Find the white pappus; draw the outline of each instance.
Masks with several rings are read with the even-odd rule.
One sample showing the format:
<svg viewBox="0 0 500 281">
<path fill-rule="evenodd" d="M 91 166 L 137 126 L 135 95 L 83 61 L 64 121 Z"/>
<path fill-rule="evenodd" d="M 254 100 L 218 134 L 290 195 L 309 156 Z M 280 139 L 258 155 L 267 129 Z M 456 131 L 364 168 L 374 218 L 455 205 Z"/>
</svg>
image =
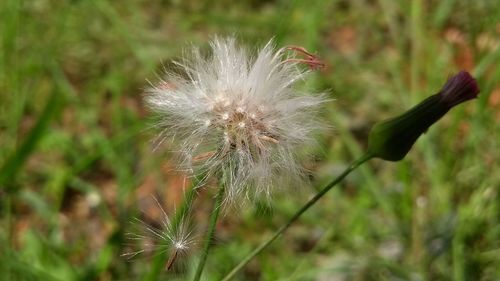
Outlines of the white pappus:
<svg viewBox="0 0 500 281">
<path fill-rule="evenodd" d="M 239 198 L 251 198 L 262 195 L 269 197 L 280 184 L 300 183 L 304 176 L 304 171 L 299 162 L 300 147 L 314 143 L 313 133 L 324 126 L 318 121 L 317 114 L 320 107 L 326 100 L 324 96 L 299 92 L 296 88 L 296 83 L 305 77 L 309 70 L 299 65 L 303 63 L 313 68 L 324 66 L 318 59 L 300 47 L 287 47 L 275 50 L 272 40 L 255 54 L 238 45 L 235 39 L 231 37 L 226 39 L 215 38 L 211 43 L 211 54 L 204 56 L 196 47 L 179 62 L 173 62 L 180 68 L 181 72 L 167 72 L 161 82 L 147 90 L 145 100 L 150 109 L 159 116 L 156 125 L 160 130 L 158 143 L 171 139 L 179 156 L 179 167 L 195 174 L 202 173 L 208 177 L 217 176 L 225 188 L 225 202 L 230 203 Z M 302 54 L 306 59 L 296 58 L 296 54 Z"/>
</svg>

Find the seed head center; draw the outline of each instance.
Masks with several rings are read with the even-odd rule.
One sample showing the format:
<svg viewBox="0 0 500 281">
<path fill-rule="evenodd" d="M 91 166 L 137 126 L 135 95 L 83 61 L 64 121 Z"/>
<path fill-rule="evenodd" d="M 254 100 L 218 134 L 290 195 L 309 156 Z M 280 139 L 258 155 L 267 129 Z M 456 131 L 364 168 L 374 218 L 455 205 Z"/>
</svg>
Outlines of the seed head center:
<svg viewBox="0 0 500 281">
<path fill-rule="evenodd" d="M 270 133 L 265 123 L 263 113 L 260 107 L 252 108 L 253 107 L 242 106 L 241 103 L 229 102 L 229 98 L 222 96 L 217 96 L 210 106 L 212 119 L 205 123 L 224 131 L 224 140 L 237 147 L 246 146 L 255 146 L 259 148 L 264 148 L 265 144 L 278 144 L 278 138 Z"/>
</svg>

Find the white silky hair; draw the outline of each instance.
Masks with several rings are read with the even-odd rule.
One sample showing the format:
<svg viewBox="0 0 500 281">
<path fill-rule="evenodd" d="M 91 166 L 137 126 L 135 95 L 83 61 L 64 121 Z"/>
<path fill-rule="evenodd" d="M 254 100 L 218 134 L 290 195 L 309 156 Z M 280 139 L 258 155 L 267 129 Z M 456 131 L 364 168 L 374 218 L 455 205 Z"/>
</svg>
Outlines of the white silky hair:
<svg viewBox="0 0 500 281">
<path fill-rule="evenodd" d="M 181 258 L 187 254 L 196 243 L 196 239 L 194 235 L 194 231 L 189 214 L 190 212 L 180 216 L 179 221 L 175 224 L 167 214 L 155 196 L 152 198 L 161 212 L 161 219 L 158 226 L 154 226 L 141 219 L 136 218 L 132 221 L 133 231 L 127 232 L 125 236 L 129 240 L 138 241 L 139 249 L 124 253 L 121 256 L 131 259 L 139 255 L 146 253 L 154 253 L 158 254 L 170 251 L 170 261 L 173 263 L 177 257 Z"/>
<path fill-rule="evenodd" d="M 180 68 L 180 72 L 167 72 L 161 82 L 147 90 L 145 100 L 150 109 L 158 115 L 158 121 L 154 125 L 161 130 L 157 139 L 159 144 L 167 140 L 171 140 L 179 157 L 178 167 L 198 175 L 203 174 L 208 178 L 216 175 L 225 187 L 225 203 L 231 203 L 240 198 L 255 198 L 259 196 L 269 197 L 279 186 L 302 183 L 304 178 L 304 170 L 299 163 L 301 147 L 314 144 L 314 132 L 324 127 L 317 117 L 318 109 L 326 100 L 323 94 L 300 93 L 295 87 L 297 83 L 305 78 L 308 71 L 290 58 L 294 56 L 283 48 L 276 51 L 271 40 L 254 55 L 245 48 L 237 44 L 234 37 L 216 38 L 211 41 L 211 53 L 205 57 L 198 49 L 194 48 L 180 61 L 174 63 Z"/>
</svg>

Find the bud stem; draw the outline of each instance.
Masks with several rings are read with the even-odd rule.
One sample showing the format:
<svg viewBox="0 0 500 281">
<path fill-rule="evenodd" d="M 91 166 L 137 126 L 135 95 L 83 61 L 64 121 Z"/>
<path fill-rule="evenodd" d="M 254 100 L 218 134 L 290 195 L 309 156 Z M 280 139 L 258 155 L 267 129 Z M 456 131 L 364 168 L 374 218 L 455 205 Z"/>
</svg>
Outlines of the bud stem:
<svg viewBox="0 0 500 281">
<path fill-rule="evenodd" d="M 371 153 L 366 153 L 355 161 L 336 178 L 328 184 L 304 205 L 289 219 L 287 223 L 282 226 L 266 241 L 248 255 L 223 278 L 222 281 L 228 281 L 235 277 L 236 273 L 237 273 L 251 260 L 266 248 L 274 241 L 285 231 L 306 211 L 312 206 L 332 188 L 344 179 L 348 174 L 367 161 L 374 157 Z"/>
</svg>

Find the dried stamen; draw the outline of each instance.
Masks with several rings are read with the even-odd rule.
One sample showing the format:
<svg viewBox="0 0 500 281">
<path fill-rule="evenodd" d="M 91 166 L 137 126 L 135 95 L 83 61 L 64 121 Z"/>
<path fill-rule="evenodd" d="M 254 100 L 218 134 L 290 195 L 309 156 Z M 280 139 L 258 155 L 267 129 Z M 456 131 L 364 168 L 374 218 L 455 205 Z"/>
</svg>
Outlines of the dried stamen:
<svg viewBox="0 0 500 281">
<path fill-rule="evenodd" d="M 210 152 L 205 152 L 198 155 L 192 158 L 193 163 L 194 162 L 198 162 L 206 160 L 210 158 L 215 155 L 216 152 L 214 151 L 208 151 Z"/>
<path fill-rule="evenodd" d="M 292 58 L 285 60 L 284 63 L 302 63 L 308 65 L 312 70 L 316 70 L 327 67 L 326 66 L 326 64 L 322 61 L 315 55 L 306 50 L 304 47 L 296 46 L 289 46 L 284 48 L 285 50 L 289 50 L 294 51 L 305 57 L 304 59 L 300 59 Z"/>
<path fill-rule="evenodd" d="M 280 142 L 276 139 L 268 136 L 262 135 L 261 135 L 258 137 L 262 140 L 274 143 L 274 144 L 278 144 Z"/>
<path fill-rule="evenodd" d="M 173 83 L 168 82 L 164 81 L 160 81 L 160 82 L 157 87 L 162 90 L 175 90 L 177 88 L 175 84 Z"/>
</svg>

